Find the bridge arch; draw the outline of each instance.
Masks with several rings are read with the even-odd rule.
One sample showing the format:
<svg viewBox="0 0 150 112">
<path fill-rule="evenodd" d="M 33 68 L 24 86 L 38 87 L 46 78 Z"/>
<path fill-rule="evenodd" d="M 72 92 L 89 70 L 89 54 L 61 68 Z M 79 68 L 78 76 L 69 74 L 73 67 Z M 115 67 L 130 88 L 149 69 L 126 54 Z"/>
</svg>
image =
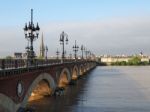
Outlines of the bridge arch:
<svg viewBox="0 0 150 112">
<path fill-rule="evenodd" d="M 84 68 L 84 71 L 87 72 L 87 63 L 85 63 L 83 64 Z"/>
<path fill-rule="evenodd" d="M 89 67 L 89 63 L 87 63 L 86 67 L 87 65 L 87 72 L 90 68 Z"/>
<path fill-rule="evenodd" d="M 75 65 L 72 70 L 72 79 L 77 79 L 79 75 L 79 67 L 78 69 L 77 65 Z"/>
<path fill-rule="evenodd" d="M 23 108 L 26 106 L 29 99 L 32 94 L 32 93 L 37 86 L 39 84 L 40 84 L 41 81 L 45 81 L 45 83 L 47 83 L 50 90 L 51 88 L 51 93 L 53 93 L 56 87 L 55 81 L 54 80 L 50 74 L 47 73 L 43 73 L 39 75 L 32 83 L 28 89 L 28 90 L 24 98 L 22 103 L 21 103 L 20 107 L 24 107 Z"/>
<path fill-rule="evenodd" d="M 71 74 L 68 68 L 66 68 L 62 69 L 62 71 L 60 73 L 58 81 L 58 87 L 63 87 L 67 85 L 71 80 Z"/>
<path fill-rule="evenodd" d="M 90 68 L 93 68 L 95 65 L 92 61 Z"/>
<path fill-rule="evenodd" d="M 90 67 L 90 63 L 88 63 L 90 62 L 86 63 L 86 71 L 89 71 Z"/>
<path fill-rule="evenodd" d="M 85 68 L 82 63 L 79 68 L 80 72 L 79 70 L 80 73 L 78 74 L 82 75 L 86 72 Z"/>
<path fill-rule="evenodd" d="M 0 112 L 15 112 L 17 107 L 17 106 L 13 100 L 7 96 L 1 93 L 0 94 Z"/>
</svg>

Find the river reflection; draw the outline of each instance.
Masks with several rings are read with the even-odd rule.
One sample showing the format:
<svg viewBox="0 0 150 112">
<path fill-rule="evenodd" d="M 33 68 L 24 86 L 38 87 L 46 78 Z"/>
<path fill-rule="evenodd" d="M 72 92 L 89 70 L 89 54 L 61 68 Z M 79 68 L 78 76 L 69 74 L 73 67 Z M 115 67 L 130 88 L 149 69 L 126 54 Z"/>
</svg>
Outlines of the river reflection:
<svg viewBox="0 0 150 112">
<path fill-rule="evenodd" d="M 35 108 L 36 112 L 150 112 L 150 67 L 98 67 L 77 81 L 77 85 L 73 86 L 68 86 L 66 89 L 65 94 L 64 96 L 52 97 L 46 97 L 42 99 L 36 101 L 30 102 L 29 106 Z"/>
</svg>

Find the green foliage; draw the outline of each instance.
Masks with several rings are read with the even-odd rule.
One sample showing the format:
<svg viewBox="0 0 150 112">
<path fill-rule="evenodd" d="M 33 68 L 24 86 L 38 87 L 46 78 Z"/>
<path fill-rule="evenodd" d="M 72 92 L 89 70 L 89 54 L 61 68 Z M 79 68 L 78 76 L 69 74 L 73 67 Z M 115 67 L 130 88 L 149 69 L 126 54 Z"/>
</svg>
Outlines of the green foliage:
<svg viewBox="0 0 150 112">
<path fill-rule="evenodd" d="M 6 56 L 5 59 L 13 59 L 13 57 L 11 56 Z"/>
<path fill-rule="evenodd" d="M 149 65 L 149 62 L 144 61 L 146 62 L 141 62 L 141 58 L 136 56 L 134 57 L 132 57 L 128 62 L 124 61 L 120 62 L 115 62 L 110 65 L 124 66 L 128 65 L 126 66 L 131 66 L 134 65 L 132 66 L 141 65 Z"/>
<path fill-rule="evenodd" d="M 118 62 L 118 61 L 111 64 L 112 65 L 124 66 L 128 64 L 127 63 L 126 61 Z"/>
<path fill-rule="evenodd" d="M 40 56 L 38 57 L 35 58 L 37 59 L 44 59 L 44 57 Z"/>
<path fill-rule="evenodd" d="M 149 62 L 145 61 L 140 63 L 142 64 L 140 65 L 149 65 Z"/>
<path fill-rule="evenodd" d="M 128 61 L 128 65 L 141 65 L 141 58 L 136 56 L 137 57 L 134 57 Z"/>
</svg>

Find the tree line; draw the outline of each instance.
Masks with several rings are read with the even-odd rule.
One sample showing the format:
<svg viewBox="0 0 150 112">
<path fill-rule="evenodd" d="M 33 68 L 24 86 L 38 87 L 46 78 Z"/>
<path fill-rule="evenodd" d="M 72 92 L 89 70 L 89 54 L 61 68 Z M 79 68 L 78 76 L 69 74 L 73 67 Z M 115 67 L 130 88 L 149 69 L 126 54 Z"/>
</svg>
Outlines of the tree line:
<svg viewBox="0 0 150 112">
<path fill-rule="evenodd" d="M 144 65 L 149 65 L 150 63 L 147 61 L 141 61 L 141 57 L 135 56 L 136 57 L 132 57 L 132 58 L 127 61 L 129 62 L 123 61 L 119 62 L 119 61 L 111 63 L 111 65 L 116 66 L 131 66 Z"/>
</svg>

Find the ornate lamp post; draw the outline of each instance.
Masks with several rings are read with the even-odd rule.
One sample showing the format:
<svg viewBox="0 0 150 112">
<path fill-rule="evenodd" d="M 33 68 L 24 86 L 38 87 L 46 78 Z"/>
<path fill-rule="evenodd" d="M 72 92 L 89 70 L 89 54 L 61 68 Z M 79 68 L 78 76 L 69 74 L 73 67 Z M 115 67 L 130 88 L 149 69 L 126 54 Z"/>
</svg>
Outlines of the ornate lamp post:
<svg viewBox="0 0 150 112">
<path fill-rule="evenodd" d="M 59 53 L 58 48 L 56 52 L 57 58 L 58 59 L 59 59 L 59 55 L 60 51 Z"/>
<path fill-rule="evenodd" d="M 62 61 L 63 61 L 65 57 L 65 53 L 64 48 L 65 42 L 65 40 L 67 45 L 68 43 L 68 35 L 63 31 L 60 35 L 60 45 L 62 45 Z"/>
<path fill-rule="evenodd" d="M 83 53 L 85 49 L 83 45 L 81 45 L 81 49 L 82 55 L 82 59 L 85 59 L 83 57 Z"/>
<path fill-rule="evenodd" d="M 73 47 L 73 51 L 75 52 L 74 56 L 75 54 L 75 59 L 77 59 L 77 54 L 79 46 L 76 44 L 76 39 L 75 41 L 75 45 Z"/>
<path fill-rule="evenodd" d="M 48 48 L 49 47 L 45 46 L 45 58 L 47 61 L 47 56 Z"/>
<path fill-rule="evenodd" d="M 88 52 L 87 48 L 85 48 L 85 52 L 86 60 L 88 57 Z"/>
<path fill-rule="evenodd" d="M 91 51 L 88 51 L 88 58 L 91 59 Z"/>
<path fill-rule="evenodd" d="M 87 58 L 90 59 L 90 51 L 87 51 Z"/>
<path fill-rule="evenodd" d="M 34 26 L 33 21 L 33 9 L 31 9 L 31 20 L 28 24 L 28 26 L 26 22 L 24 29 L 25 37 L 30 43 L 29 50 L 29 52 L 27 57 L 30 61 L 32 65 L 32 63 L 34 58 L 35 58 L 35 54 L 33 48 L 33 40 L 34 42 L 37 38 L 38 40 L 39 31 L 40 29 L 38 23 L 37 23 L 36 27 Z"/>
<path fill-rule="evenodd" d="M 29 40 L 28 43 L 25 49 L 26 49 L 26 54 L 27 60 L 29 58 L 29 54 L 30 50 L 29 45 Z"/>
</svg>

